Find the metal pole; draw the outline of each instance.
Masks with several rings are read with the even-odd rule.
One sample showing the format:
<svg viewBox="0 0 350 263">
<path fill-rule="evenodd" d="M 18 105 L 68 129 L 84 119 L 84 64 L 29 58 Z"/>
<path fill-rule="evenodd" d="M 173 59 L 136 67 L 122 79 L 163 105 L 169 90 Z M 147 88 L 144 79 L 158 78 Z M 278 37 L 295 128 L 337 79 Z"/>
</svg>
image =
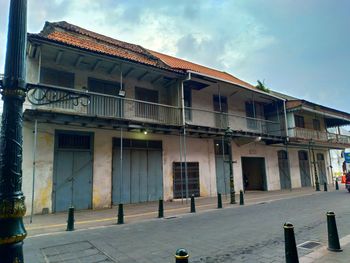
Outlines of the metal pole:
<svg viewBox="0 0 350 263">
<path fill-rule="evenodd" d="M 182 159 L 183 150 L 182 149 L 182 135 L 180 130 L 180 142 L 179 140 L 180 144 L 180 170 L 181 186 L 181 199 L 183 205 L 183 174 Z"/>
<path fill-rule="evenodd" d="M 225 157 L 224 146 L 225 148 L 224 140 L 224 136 L 222 136 L 222 149 L 223 169 L 224 183 L 225 189 L 224 189 L 226 200 L 227 198 L 226 184 L 226 180 L 225 163 Z M 222 108 L 221 97 L 220 85 L 218 83 L 218 90 L 219 100 L 219 104 L 220 112 L 222 112 Z M 222 122 L 223 118 L 221 118 L 221 127 L 223 127 L 223 123 Z M 226 127 L 225 127 L 223 128 L 228 128 Z"/>
<path fill-rule="evenodd" d="M 228 128 L 225 132 L 225 139 L 227 144 L 229 157 L 228 164 L 229 162 L 230 178 L 230 203 L 232 204 L 236 204 L 235 197 L 235 188 L 234 184 L 233 165 L 233 161 L 231 144 L 232 132 L 233 131 Z"/>
<path fill-rule="evenodd" d="M 286 143 L 285 148 L 287 155 L 288 169 L 290 184 L 290 191 L 292 191 L 292 186 L 291 175 L 291 171 L 290 158 L 288 148 L 288 143 L 287 145 Z"/>
<path fill-rule="evenodd" d="M 332 160 L 330 152 L 330 149 L 328 149 L 329 159 L 330 164 L 329 168 L 330 166 L 331 178 L 332 184 L 334 187 L 333 173 Z"/>
<path fill-rule="evenodd" d="M 312 153 L 313 163 L 314 169 L 315 181 L 316 191 L 320 191 L 319 181 L 317 171 L 315 156 L 314 152 L 314 148 L 312 147 L 311 149 Z"/>
<path fill-rule="evenodd" d="M 187 164 L 187 155 L 186 138 L 186 129 L 184 126 L 183 131 L 183 136 L 184 134 L 183 141 L 184 158 L 185 177 L 185 181 L 186 195 L 186 203 L 187 203 L 189 195 L 188 183 L 188 179 Z"/>
<path fill-rule="evenodd" d="M 0 137 L 0 242 L 0 248 L 1 262 L 6 263 L 23 262 L 23 241 L 26 236 L 26 231 L 23 224 L 23 217 L 26 211 L 25 204 L 25 198 L 22 191 L 22 152 L 23 138 L 22 134 L 23 118 L 23 105 L 26 95 L 25 70 L 26 40 L 27 0 L 10 0 L 10 6 L 6 54 L 5 71 L 4 78 L 1 84 L 2 88 L 3 108 L 1 136 Z"/>
<path fill-rule="evenodd" d="M 123 186 L 122 188 L 123 184 L 123 130 L 121 126 L 120 131 L 120 176 L 121 180 L 120 185 L 120 194 L 119 192 L 120 196 L 119 203 L 122 203 L 122 196 Z"/>
<path fill-rule="evenodd" d="M 36 157 L 37 139 L 37 120 L 35 120 L 34 131 L 34 137 L 33 150 L 32 155 L 33 153 L 33 166 L 32 183 L 32 193 L 31 208 L 30 223 L 32 223 L 33 214 L 34 206 L 34 202 L 35 186 L 35 182 L 36 164 Z"/>
</svg>

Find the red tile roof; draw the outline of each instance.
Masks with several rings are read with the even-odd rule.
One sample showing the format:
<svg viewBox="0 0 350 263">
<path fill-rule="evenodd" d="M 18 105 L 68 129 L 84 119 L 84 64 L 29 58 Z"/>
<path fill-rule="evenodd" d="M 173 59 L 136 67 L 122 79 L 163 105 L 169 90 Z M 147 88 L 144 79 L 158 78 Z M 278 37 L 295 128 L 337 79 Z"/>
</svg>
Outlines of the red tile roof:
<svg viewBox="0 0 350 263">
<path fill-rule="evenodd" d="M 144 48 L 140 46 L 121 41 L 99 34 L 93 32 L 68 23 L 64 21 L 52 23 L 46 22 L 43 30 L 38 34 L 29 34 L 29 38 L 40 38 L 83 49 L 94 52 L 112 56 L 156 67 L 173 71 L 177 71 L 167 65 L 158 58 L 153 55 Z"/>
<path fill-rule="evenodd" d="M 256 89 L 255 87 L 225 72 L 210 68 L 181 59 L 177 58 L 154 51 L 146 49 L 138 45 L 133 44 L 117 40 L 79 27 L 68 23 L 64 21 L 59 22 L 46 22 L 42 31 L 38 34 L 29 34 L 29 38 L 38 38 L 52 41 L 74 47 L 103 54 L 117 57 L 123 59 L 177 72 L 185 73 L 188 70 L 196 72 L 215 78 L 230 82 L 243 87 Z"/>
<path fill-rule="evenodd" d="M 239 79 L 225 72 L 214 69 L 197 64 L 178 58 L 163 54 L 155 51 L 149 50 L 153 55 L 159 58 L 168 65 L 173 68 L 177 69 L 188 70 L 196 72 L 216 78 L 231 82 L 238 85 L 249 88 L 256 88 L 250 84 Z"/>
</svg>

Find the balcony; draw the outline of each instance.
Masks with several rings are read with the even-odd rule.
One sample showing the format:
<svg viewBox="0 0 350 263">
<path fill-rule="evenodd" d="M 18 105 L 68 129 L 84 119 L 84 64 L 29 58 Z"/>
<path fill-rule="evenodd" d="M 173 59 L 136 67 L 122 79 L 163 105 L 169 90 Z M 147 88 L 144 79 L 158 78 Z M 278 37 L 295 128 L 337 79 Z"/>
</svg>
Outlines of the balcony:
<svg viewBox="0 0 350 263">
<path fill-rule="evenodd" d="M 332 133 L 329 133 L 325 131 L 320 131 L 303 128 L 296 127 L 289 130 L 291 130 L 292 131 L 291 136 L 297 139 L 306 140 L 312 140 L 322 142 L 334 143 L 343 144 L 350 144 L 350 137 L 345 135 L 341 135 Z"/>
<path fill-rule="evenodd" d="M 45 85 L 40 87 L 49 87 L 49 90 L 34 90 L 28 94 L 28 99 L 35 103 L 41 102 L 39 106 L 35 105 L 30 106 L 33 109 L 38 109 L 54 111 L 63 113 L 93 116 L 104 118 L 111 118 L 136 121 L 146 123 L 169 125 L 177 126 L 182 125 L 181 118 L 181 109 L 173 106 L 148 102 L 109 95 L 91 92 Z M 75 99 L 66 100 L 66 91 L 74 91 L 74 93 L 88 95 L 90 99 L 84 98 L 80 98 L 79 101 Z M 60 102 L 54 102 L 57 98 L 61 98 Z"/>
<path fill-rule="evenodd" d="M 229 127 L 233 130 L 239 132 L 256 134 L 261 135 L 274 136 L 283 137 L 285 133 L 283 129 L 283 125 L 280 122 L 263 119 L 246 117 L 238 114 L 226 113 L 211 111 L 200 109 L 189 108 L 185 108 L 186 123 L 192 125 L 208 127 L 220 129 L 225 129 Z"/>
<path fill-rule="evenodd" d="M 135 121 L 135 122 L 176 126 L 182 126 L 182 109 L 178 107 L 132 99 L 92 92 L 85 90 L 79 90 L 39 84 L 29 84 L 39 88 L 35 89 L 28 93 L 28 100 L 35 103 L 28 108 L 34 109 L 38 109 L 74 115 L 99 117 Z M 225 129 L 228 127 L 237 132 L 248 133 L 254 136 L 269 136 L 280 137 L 285 135 L 281 123 L 268 120 L 247 117 L 236 114 L 226 113 L 190 108 L 185 108 L 186 124 L 206 128 Z M 71 100 L 65 97 L 68 90 L 77 94 L 88 95 L 89 99 L 85 97 Z M 57 99 L 60 98 L 59 102 L 51 103 Z M 40 106 L 35 104 L 40 102 Z"/>
</svg>

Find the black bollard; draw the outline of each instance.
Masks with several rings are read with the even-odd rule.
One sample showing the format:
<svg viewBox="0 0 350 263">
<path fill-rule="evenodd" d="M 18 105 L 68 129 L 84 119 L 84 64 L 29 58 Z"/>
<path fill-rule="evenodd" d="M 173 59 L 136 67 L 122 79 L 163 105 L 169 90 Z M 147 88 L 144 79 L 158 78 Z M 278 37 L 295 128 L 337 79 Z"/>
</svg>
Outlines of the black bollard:
<svg viewBox="0 0 350 263">
<path fill-rule="evenodd" d="M 175 254 L 175 263 L 188 263 L 189 255 L 186 249 L 182 248 L 179 249 L 178 248 Z"/>
<path fill-rule="evenodd" d="M 337 178 L 335 184 L 335 189 L 338 190 L 339 190 L 339 186 Z"/>
<path fill-rule="evenodd" d="M 336 252 L 338 252 L 342 251 L 341 247 L 340 246 L 339 238 L 337 229 L 335 217 L 335 213 L 330 211 L 326 213 L 327 217 L 327 221 L 328 237 L 328 250 Z"/>
<path fill-rule="evenodd" d="M 161 198 L 159 201 L 158 216 L 158 218 L 163 218 L 164 216 L 164 210 L 163 201 Z"/>
<path fill-rule="evenodd" d="M 74 229 L 74 208 L 72 205 L 70 208 L 69 206 L 68 214 L 67 227 L 66 231 L 73 231 Z"/>
<path fill-rule="evenodd" d="M 118 217 L 117 224 L 124 224 L 124 217 L 123 204 L 119 204 L 118 207 Z"/>
<path fill-rule="evenodd" d="M 244 195 L 243 190 L 240 190 L 240 205 L 244 205 Z"/>
<path fill-rule="evenodd" d="M 328 191 L 327 187 L 327 183 L 325 181 L 324 183 L 324 191 Z"/>
<path fill-rule="evenodd" d="M 190 211 L 191 213 L 195 213 L 196 212 L 195 205 L 195 199 L 194 195 L 191 195 L 191 204 Z"/>
<path fill-rule="evenodd" d="M 218 193 L 218 201 L 217 208 L 219 209 L 223 207 L 222 204 L 222 198 L 221 193 Z"/>
<path fill-rule="evenodd" d="M 292 223 L 286 222 L 283 227 L 284 228 L 285 246 L 285 253 L 286 263 L 299 263 L 298 255 L 295 238 L 294 231 L 294 227 Z"/>
</svg>

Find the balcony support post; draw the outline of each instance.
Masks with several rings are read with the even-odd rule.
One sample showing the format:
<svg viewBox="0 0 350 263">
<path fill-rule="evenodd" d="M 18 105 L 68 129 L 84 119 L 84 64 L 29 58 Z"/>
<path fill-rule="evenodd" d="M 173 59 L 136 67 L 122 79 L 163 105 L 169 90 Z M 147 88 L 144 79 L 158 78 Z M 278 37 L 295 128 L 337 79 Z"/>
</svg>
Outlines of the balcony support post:
<svg viewBox="0 0 350 263">
<path fill-rule="evenodd" d="M 320 191 L 319 181 L 317 171 L 317 164 L 315 158 L 314 148 L 312 146 L 311 151 L 312 151 L 313 165 L 314 169 L 315 183 L 316 191 Z"/>
<path fill-rule="evenodd" d="M 229 161 L 228 159 L 230 174 L 230 203 L 232 204 L 236 204 L 235 197 L 235 188 L 234 183 L 233 166 L 233 162 L 232 151 L 231 142 L 233 133 L 231 129 L 229 128 L 227 128 L 225 132 L 225 140 L 227 144 L 228 148 Z"/>
</svg>

